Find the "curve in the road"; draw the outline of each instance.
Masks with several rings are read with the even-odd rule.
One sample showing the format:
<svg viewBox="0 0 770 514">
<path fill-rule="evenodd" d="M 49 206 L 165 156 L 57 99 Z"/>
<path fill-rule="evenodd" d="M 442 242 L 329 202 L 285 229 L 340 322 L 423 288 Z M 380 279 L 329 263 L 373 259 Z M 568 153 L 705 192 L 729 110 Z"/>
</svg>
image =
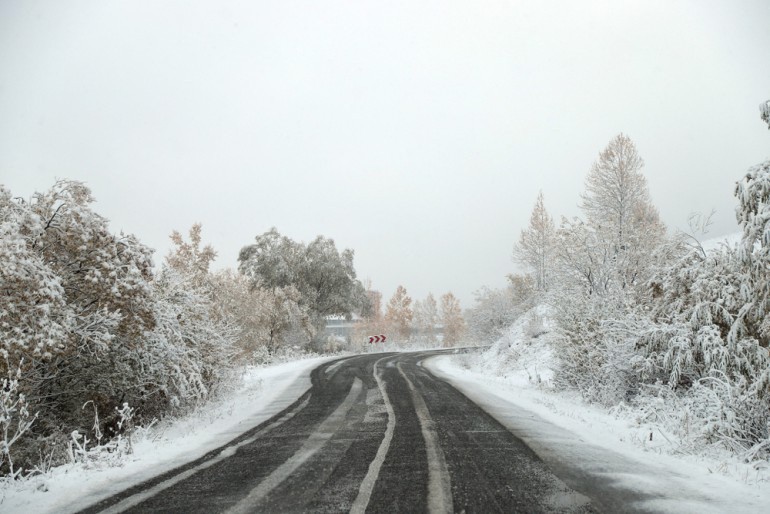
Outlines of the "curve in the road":
<svg viewBox="0 0 770 514">
<path fill-rule="evenodd" d="M 92 506 L 86 512 L 324 512 L 594 512 L 587 498 L 570 489 L 520 440 L 460 392 L 419 365 L 420 360 L 440 352 L 423 352 L 402 354 L 371 354 L 346 358 L 319 366 L 311 375 L 312 388 L 290 408 L 222 448 L 186 466 Z"/>
</svg>

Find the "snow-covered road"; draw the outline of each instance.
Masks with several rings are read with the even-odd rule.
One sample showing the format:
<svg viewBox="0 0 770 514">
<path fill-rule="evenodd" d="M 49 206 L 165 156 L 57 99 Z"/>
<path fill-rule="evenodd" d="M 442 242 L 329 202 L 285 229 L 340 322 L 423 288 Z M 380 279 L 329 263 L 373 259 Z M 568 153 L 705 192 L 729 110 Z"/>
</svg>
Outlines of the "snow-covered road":
<svg viewBox="0 0 770 514">
<path fill-rule="evenodd" d="M 565 485 L 526 445 L 458 391 L 426 371 L 419 362 L 442 351 L 366 354 L 322 365 L 311 373 L 312 388 L 284 411 L 218 449 L 182 467 L 86 508 L 85 513 L 126 512 L 234 513 L 249 512 L 465 512 L 595 512 L 590 499 Z"/>
</svg>

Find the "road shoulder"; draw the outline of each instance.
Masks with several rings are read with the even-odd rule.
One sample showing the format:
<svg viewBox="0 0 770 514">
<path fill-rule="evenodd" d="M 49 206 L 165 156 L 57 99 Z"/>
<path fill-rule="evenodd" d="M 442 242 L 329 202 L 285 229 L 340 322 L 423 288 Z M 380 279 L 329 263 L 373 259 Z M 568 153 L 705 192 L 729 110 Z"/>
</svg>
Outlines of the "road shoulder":
<svg viewBox="0 0 770 514">
<path fill-rule="evenodd" d="M 614 510 L 624 506 L 647 512 L 673 511 L 680 512 L 762 512 L 770 500 L 770 492 L 764 484 L 759 486 L 737 483 L 729 478 L 709 473 L 707 468 L 635 447 L 632 443 L 618 441 L 618 435 L 601 426 L 601 421 L 593 417 L 581 419 L 578 405 L 569 411 L 553 406 L 561 400 L 548 392 L 527 390 L 499 379 L 465 370 L 456 356 L 434 356 L 423 361 L 424 367 L 462 392 L 530 446 L 566 484 L 592 498 L 593 502 L 603 510 Z"/>
</svg>

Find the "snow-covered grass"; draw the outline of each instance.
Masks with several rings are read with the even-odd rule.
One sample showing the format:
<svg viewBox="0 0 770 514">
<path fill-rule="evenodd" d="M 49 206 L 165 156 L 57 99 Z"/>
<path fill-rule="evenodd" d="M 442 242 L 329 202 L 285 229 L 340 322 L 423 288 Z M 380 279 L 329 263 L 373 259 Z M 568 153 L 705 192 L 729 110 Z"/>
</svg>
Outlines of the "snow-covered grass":
<svg viewBox="0 0 770 514">
<path fill-rule="evenodd" d="M 538 306 L 520 318 L 503 337 L 488 349 L 479 353 L 437 357 L 426 361 L 426 367 L 450 381 L 524 440 L 547 461 L 569 478 L 591 476 L 611 484 L 618 491 L 629 491 L 637 507 L 654 511 L 697 512 L 759 512 L 770 503 L 770 475 L 767 461 L 746 464 L 723 447 L 693 445 L 674 424 L 682 420 L 667 411 L 674 408 L 650 398 L 639 404 L 618 406 L 610 408 L 584 402 L 579 393 L 572 391 L 557 391 L 552 384 L 556 368 L 548 311 L 545 306 Z"/>
<path fill-rule="evenodd" d="M 126 488 L 195 459 L 225 444 L 247 430 L 265 421 L 291 404 L 310 387 L 310 370 L 333 357 L 319 357 L 248 369 L 243 372 L 240 385 L 231 392 L 202 406 L 190 415 L 137 431 L 133 436 L 133 453 L 125 456 L 116 467 L 103 462 L 76 463 L 55 467 L 44 474 L 23 480 L 0 483 L 0 513 L 26 512 L 74 512 Z"/>
</svg>

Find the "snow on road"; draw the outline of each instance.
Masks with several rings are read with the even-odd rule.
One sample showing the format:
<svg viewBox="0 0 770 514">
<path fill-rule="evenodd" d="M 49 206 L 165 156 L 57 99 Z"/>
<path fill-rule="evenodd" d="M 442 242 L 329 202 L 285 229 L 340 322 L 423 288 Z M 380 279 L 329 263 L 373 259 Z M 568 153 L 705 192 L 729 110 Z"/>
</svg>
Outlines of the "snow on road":
<svg viewBox="0 0 770 514">
<path fill-rule="evenodd" d="M 662 434 L 653 433 L 653 442 L 648 441 L 649 431 L 646 427 L 630 425 L 628 421 L 614 417 L 599 408 L 585 404 L 576 396 L 544 391 L 531 382 L 525 371 L 505 377 L 466 368 L 464 355 L 433 357 L 423 362 L 424 366 L 437 376 L 448 381 L 524 441 L 569 485 L 580 484 L 584 492 L 605 495 L 608 488 L 615 499 L 605 499 L 605 504 L 618 506 L 631 502 L 634 508 L 649 512 L 738 513 L 765 512 L 770 502 L 770 484 L 758 480 L 747 465 L 743 483 L 734 476 L 725 476 L 716 472 L 724 463 L 702 459 L 686 459 L 663 454 L 656 445 Z"/>
<path fill-rule="evenodd" d="M 118 467 L 103 466 L 86 469 L 80 464 L 70 464 L 57 467 L 48 474 L 15 484 L 6 484 L 0 487 L 0 511 L 4 513 L 31 512 L 39 513 L 54 512 L 74 512 L 134 485 L 193 460 L 225 444 L 247 430 L 265 421 L 297 400 L 310 386 L 310 373 L 315 367 L 335 357 L 322 357 L 251 369 L 244 374 L 240 387 L 220 401 L 207 404 L 198 412 L 165 426 L 155 427 L 138 437 L 134 444 L 134 452 Z"/>
</svg>

